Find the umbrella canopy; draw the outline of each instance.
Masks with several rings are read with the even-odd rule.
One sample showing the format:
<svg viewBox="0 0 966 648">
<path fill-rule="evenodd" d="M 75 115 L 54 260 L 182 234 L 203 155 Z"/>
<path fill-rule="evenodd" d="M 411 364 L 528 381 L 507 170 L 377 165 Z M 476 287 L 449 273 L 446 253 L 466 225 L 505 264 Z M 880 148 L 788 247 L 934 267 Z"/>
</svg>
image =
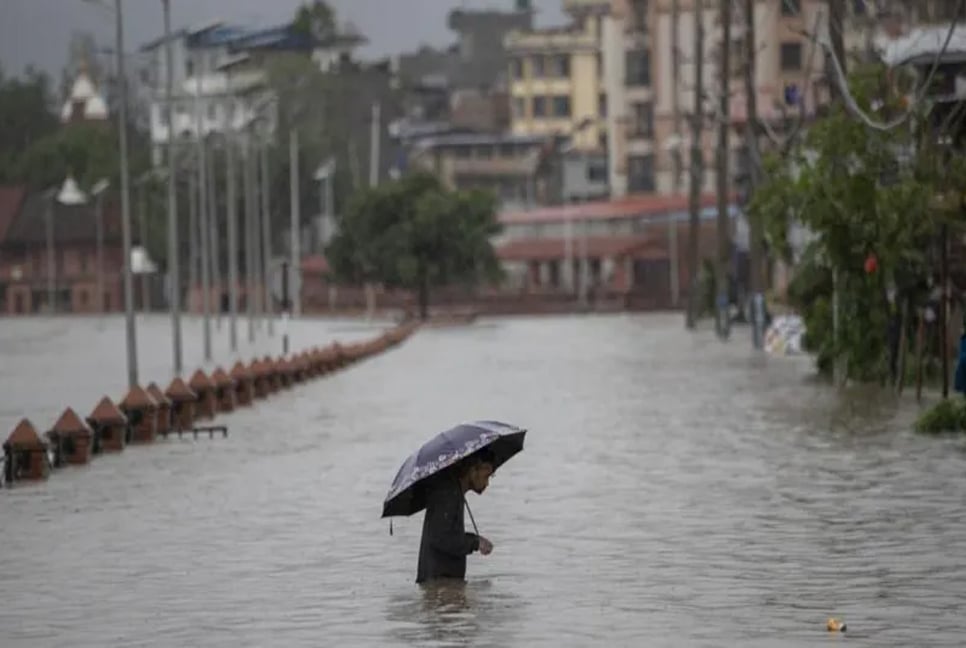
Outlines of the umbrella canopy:
<svg viewBox="0 0 966 648">
<path fill-rule="evenodd" d="M 425 491 L 419 486 L 428 478 L 435 475 L 486 448 L 492 456 L 496 469 L 523 449 L 525 430 L 509 424 L 495 421 L 479 421 L 460 425 L 437 435 L 408 458 L 398 471 L 384 503 L 382 517 L 409 516 L 425 508 Z"/>
</svg>

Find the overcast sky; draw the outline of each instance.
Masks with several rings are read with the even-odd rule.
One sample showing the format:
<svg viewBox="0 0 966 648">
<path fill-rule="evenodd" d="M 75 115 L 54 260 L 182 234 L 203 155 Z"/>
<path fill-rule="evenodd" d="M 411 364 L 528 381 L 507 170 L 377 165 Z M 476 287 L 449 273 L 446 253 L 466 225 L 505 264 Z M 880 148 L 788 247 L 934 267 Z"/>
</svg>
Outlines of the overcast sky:
<svg viewBox="0 0 966 648">
<path fill-rule="evenodd" d="M 18 74 L 29 64 L 50 72 L 56 80 L 67 61 L 68 42 L 74 30 L 92 32 L 101 45 L 114 45 L 113 18 L 111 14 L 85 0 L 0 0 L 0 65 L 7 74 Z M 412 50 L 421 44 L 442 45 L 450 43 L 454 38 L 446 25 L 446 15 L 450 9 L 461 6 L 471 9 L 510 9 L 514 4 L 513 0 L 329 0 L 340 21 L 351 20 L 369 39 L 370 43 L 362 54 L 375 57 Z M 283 22 L 291 18 L 301 0 L 172 0 L 173 27 L 192 26 L 215 20 L 248 26 L 266 26 Z M 132 51 L 163 33 L 161 0 L 124 0 L 126 50 Z M 557 24 L 563 21 L 559 0 L 534 0 L 539 25 Z M 115 0 L 106 0 L 112 6 Z"/>
</svg>

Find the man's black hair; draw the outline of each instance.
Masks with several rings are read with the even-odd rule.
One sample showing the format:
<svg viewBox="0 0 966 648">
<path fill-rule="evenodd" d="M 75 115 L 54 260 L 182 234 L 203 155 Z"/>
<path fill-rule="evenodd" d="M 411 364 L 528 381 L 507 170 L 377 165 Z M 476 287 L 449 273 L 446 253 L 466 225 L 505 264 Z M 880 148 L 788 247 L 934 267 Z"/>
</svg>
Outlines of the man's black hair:
<svg viewBox="0 0 966 648">
<path fill-rule="evenodd" d="M 471 455 L 469 462 L 471 466 L 486 463 L 490 464 L 495 470 L 496 464 L 495 458 L 490 448 L 485 448 Z"/>
</svg>

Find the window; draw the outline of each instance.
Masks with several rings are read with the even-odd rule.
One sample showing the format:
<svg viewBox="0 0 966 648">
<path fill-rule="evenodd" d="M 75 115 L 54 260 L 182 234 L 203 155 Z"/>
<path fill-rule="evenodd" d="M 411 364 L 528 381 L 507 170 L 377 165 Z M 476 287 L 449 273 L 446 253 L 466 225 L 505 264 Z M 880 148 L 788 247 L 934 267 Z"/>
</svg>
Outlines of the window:
<svg viewBox="0 0 966 648">
<path fill-rule="evenodd" d="M 608 111 L 607 94 L 601 93 L 598 98 L 598 113 L 600 117 L 606 117 Z"/>
<path fill-rule="evenodd" d="M 654 126 L 653 107 L 650 103 L 640 102 L 632 104 L 631 137 L 652 137 Z"/>
<path fill-rule="evenodd" d="M 632 0 L 632 5 L 633 19 L 632 23 L 634 31 L 643 33 L 647 33 L 648 5 L 648 0 Z"/>
<path fill-rule="evenodd" d="M 563 118 L 570 117 L 571 113 L 570 101 L 570 97 L 565 95 L 553 97 L 553 117 Z"/>
<path fill-rule="evenodd" d="M 545 77 L 545 62 L 542 56 L 537 55 L 533 57 L 532 62 L 532 71 L 534 77 Z"/>
<path fill-rule="evenodd" d="M 784 16 L 798 16 L 801 12 L 801 4 L 800 0 L 781 0 L 781 14 Z"/>
<path fill-rule="evenodd" d="M 525 103 L 523 98 L 519 97 L 514 97 L 512 101 L 512 105 L 513 117 L 517 119 L 522 119 L 526 117 L 525 110 Z"/>
<path fill-rule="evenodd" d="M 193 59 L 188 58 L 185 64 L 186 75 L 189 79 L 194 76 L 194 63 Z"/>
<path fill-rule="evenodd" d="M 523 70 L 523 61 L 519 58 L 514 57 L 510 61 L 510 74 L 511 78 L 516 80 L 523 79 L 524 75 Z"/>
<path fill-rule="evenodd" d="M 650 85 L 650 73 L 649 52 L 645 49 L 639 50 L 631 50 L 626 53 L 626 85 L 633 87 Z"/>
<path fill-rule="evenodd" d="M 868 8 L 865 0 L 853 0 L 853 14 L 856 16 L 865 16 L 868 12 Z"/>
<path fill-rule="evenodd" d="M 802 45 L 799 43 L 782 43 L 780 47 L 780 66 L 782 71 L 797 71 L 802 69 Z"/>
<path fill-rule="evenodd" d="M 561 78 L 570 78 L 570 57 L 566 54 L 552 56 L 551 63 L 551 73 L 554 77 Z"/>
<path fill-rule="evenodd" d="M 655 185 L 653 155 L 649 155 L 633 156 L 629 156 L 627 165 L 628 175 L 628 189 L 632 192 L 651 192 L 655 190 Z"/>
<path fill-rule="evenodd" d="M 532 115 L 534 118 L 547 116 L 547 102 L 546 97 L 533 97 L 532 102 Z"/>
<path fill-rule="evenodd" d="M 216 103 L 210 102 L 207 108 L 207 115 L 209 121 L 215 121 L 217 118 L 218 107 Z"/>
<path fill-rule="evenodd" d="M 595 56 L 596 70 L 597 77 L 600 81 L 604 79 L 604 60 L 602 55 L 599 51 Z"/>
<path fill-rule="evenodd" d="M 588 162 L 587 167 L 587 181 L 593 183 L 606 183 L 608 179 L 608 170 L 606 160 L 593 160 Z"/>
</svg>

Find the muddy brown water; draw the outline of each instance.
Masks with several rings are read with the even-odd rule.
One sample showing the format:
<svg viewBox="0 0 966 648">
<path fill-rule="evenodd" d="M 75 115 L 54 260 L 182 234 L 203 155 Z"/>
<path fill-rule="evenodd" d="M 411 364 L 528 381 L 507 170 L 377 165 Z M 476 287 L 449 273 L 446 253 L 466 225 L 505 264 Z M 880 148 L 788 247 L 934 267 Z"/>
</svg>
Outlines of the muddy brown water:
<svg viewBox="0 0 966 648">
<path fill-rule="evenodd" d="M 808 360 L 766 358 L 752 354 L 743 329 L 725 346 L 707 332 L 686 334 L 677 315 L 502 320 L 423 331 L 394 351 L 222 418 L 232 431 L 228 439 L 167 440 L 58 473 L 46 483 L 0 491 L 0 646 L 226 646 L 824 646 L 844 640 L 859 646 L 957 646 L 966 638 L 966 458 L 961 441 L 920 438 L 909 431 L 916 408 L 857 390 L 841 396 L 809 380 Z M 439 429 L 477 417 L 505 420 L 529 428 L 526 449 L 497 473 L 484 496 L 469 498 L 476 520 L 497 548 L 490 557 L 470 556 L 467 586 L 421 589 L 413 584 L 421 516 L 395 521 L 393 537 L 378 513 L 389 483 L 405 456 Z M 8 430 L 24 410 L 49 425 L 65 402 L 87 408 L 101 392 L 117 393 L 124 383 L 121 320 L 5 320 L 0 328 L 0 419 Z M 293 341 L 364 338 L 380 329 L 379 323 L 305 321 L 293 327 Z M 142 325 L 143 363 L 165 378 L 170 363 L 166 319 L 149 317 Z M 830 615 L 848 622 L 846 636 L 829 636 L 823 626 Z M 91 365 L 91 355 L 117 341 L 117 358 Z M 99 377 L 67 381 L 64 372 L 87 368 Z"/>
</svg>

